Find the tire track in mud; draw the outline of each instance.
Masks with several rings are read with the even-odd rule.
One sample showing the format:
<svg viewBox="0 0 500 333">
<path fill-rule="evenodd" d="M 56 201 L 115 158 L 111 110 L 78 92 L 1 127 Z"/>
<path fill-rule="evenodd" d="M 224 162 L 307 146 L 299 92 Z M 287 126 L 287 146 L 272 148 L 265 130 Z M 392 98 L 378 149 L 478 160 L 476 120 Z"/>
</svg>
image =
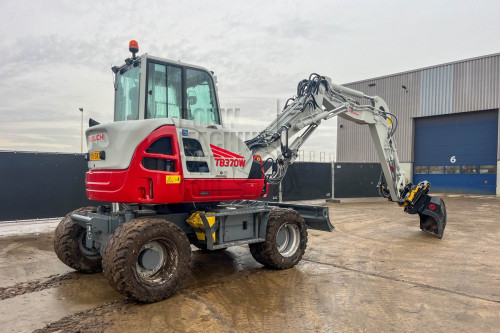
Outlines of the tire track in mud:
<svg viewBox="0 0 500 333">
<path fill-rule="evenodd" d="M 33 331 L 33 333 L 69 332 L 101 333 L 112 326 L 117 315 L 120 315 L 126 313 L 130 313 L 130 309 L 138 304 L 125 300 L 116 300 L 90 309 L 84 310 L 62 318 L 54 322 L 48 324 L 43 328 Z"/>
<path fill-rule="evenodd" d="M 32 332 L 37 333 L 66 332 L 88 332 L 92 333 L 103 332 L 114 325 L 114 321 L 118 319 L 121 315 L 136 313 L 139 307 L 149 305 L 146 303 L 139 303 L 127 298 L 125 298 L 72 314 L 50 323 L 43 327 Z M 231 279 L 225 281 L 215 278 L 210 284 L 199 285 L 194 281 L 181 285 L 179 289 L 175 292 L 193 301 L 203 303 L 207 308 L 222 325 L 226 328 L 227 332 L 234 332 L 224 316 L 215 308 L 202 298 L 192 293 L 192 288 L 196 288 L 196 291 L 202 294 L 205 290 L 210 290 L 215 286 L 220 287 L 232 283 Z M 248 278 L 254 275 L 261 273 L 261 269 L 253 269 L 248 271 L 239 271 L 240 278 Z M 83 277 L 87 274 L 79 274 L 75 272 L 66 275 L 74 274 L 77 275 L 76 279 Z M 56 283 L 43 289 L 49 288 L 63 284 L 64 280 L 59 284 Z M 72 281 L 68 277 L 66 280 Z"/>
<path fill-rule="evenodd" d="M 60 286 L 70 282 L 80 279 L 83 275 L 76 272 L 72 272 L 62 275 L 52 275 L 47 278 L 22 282 L 17 283 L 11 286 L 4 287 L 0 287 L 0 300 L 4 300 L 28 293 L 35 292 Z"/>
<path fill-rule="evenodd" d="M 100 333 L 113 326 L 115 320 L 121 315 L 136 313 L 139 307 L 149 305 L 146 303 L 139 303 L 129 299 L 120 299 L 89 309 L 72 314 L 50 323 L 43 327 L 32 332 L 34 333 L 73 332 Z M 194 294 L 189 286 L 185 285 L 175 292 L 193 301 L 203 303 L 207 308 L 222 325 L 226 328 L 227 332 L 235 332 L 222 314 L 202 298 Z M 221 287 L 221 285 L 230 284 L 231 280 L 227 281 L 215 281 L 209 285 L 199 286 L 195 287 L 202 295 L 204 290 L 209 290 L 215 286 Z M 253 270 L 250 272 L 242 272 L 246 278 L 259 273 L 259 270 Z"/>
<path fill-rule="evenodd" d="M 361 274 L 384 279 L 408 284 L 418 287 L 435 290 L 458 295 L 474 299 L 479 300 L 495 303 L 500 303 L 500 300 L 492 299 L 484 297 L 473 295 L 458 291 L 452 290 L 445 288 L 422 283 L 403 279 L 387 276 L 381 274 L 370 272 L 365 271 L 341 265 L 316 261 L 308 259 L 302 259 L 303 261 L 307 261 L 309 262 L 327 266 L 331 266 L 337 268 Z"/>
<path fill-rule="evenodd" d="M 200 303 L 204 305 L 207 309 L 212 314 L 215 319 L 219 321 L 220 324 L 226 328 L 226 332 L 237 332 L 234 328 L 233 329 L 227 320 L 220 312 L 220 311 L 209 302 L 208 302 L 203 298 L 197 295 L 196 295 L 186 292 L 179 291 L 180 294 L 187 298 Z"/>
</svg>

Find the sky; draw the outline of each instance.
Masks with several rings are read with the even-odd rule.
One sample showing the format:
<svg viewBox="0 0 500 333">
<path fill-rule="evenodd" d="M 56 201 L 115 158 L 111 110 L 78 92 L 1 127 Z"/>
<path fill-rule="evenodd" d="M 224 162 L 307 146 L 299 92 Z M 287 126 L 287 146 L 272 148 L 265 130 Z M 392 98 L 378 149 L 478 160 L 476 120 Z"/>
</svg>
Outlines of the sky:
<svg viewBox="0 0 500 333">
<path fill-rule="evenodd" d="M 80 107 L 84 108 L 84 128 L 90 117 L 102 123 L 113 121 L 113 81 L 111 65 L 121 65 L 129 55 L 128 42 L 132 39 L 138 40 L 140 52 L 202 66 L 214 71 L 217 77 L 220 104 L 223 109 L 240 109 L 236 130 L 261 131 L 276 117 L 277 101 L 283 106 L 286 99 L 293 96 L 298 82 L 313 72 L 331 77 L 334 83 L 346 83 L 488 54 L 500 52 L 499 1 L 308 1 L 83 1 L 49 0 L 40 1 L 0 0 L 0 43 L 2 51 L 0 70 L 0 150 L 80 153 Z M 323 151 L 327 160 L 335 156 L 336 122 L 330 119 L 321 126 L 304 146 L 307 161 L 312 150 L 317 161 Z"/>
</svg>

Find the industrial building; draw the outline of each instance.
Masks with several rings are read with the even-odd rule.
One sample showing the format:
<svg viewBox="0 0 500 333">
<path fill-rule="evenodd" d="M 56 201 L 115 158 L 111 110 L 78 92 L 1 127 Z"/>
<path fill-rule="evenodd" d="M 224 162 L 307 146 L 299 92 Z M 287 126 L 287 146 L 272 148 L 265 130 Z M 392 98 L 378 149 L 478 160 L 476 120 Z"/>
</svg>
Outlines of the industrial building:
<svg viewBox="0 0 500 333">
<path fill-rule="evenodd" d="M 345 86 L 364 92 L 368 95 L 378 95 L 384 99 L 398 119 L 398 128 L 396 134 L 400 161 L 410 181 L 414 183 L 424 180 L 430 181 L 434 192 L 487 194 L 500 195 L 500 182 L 496 172 L 500 168 L 499 125 L 500 91 L 500 53 L 498 53 L 360 81 L 346 84 Z M 340 118 L 338 122 L 337 155 L 337 162 L 371 163 L 379 161 L 367 128 Z"/>
</svg>

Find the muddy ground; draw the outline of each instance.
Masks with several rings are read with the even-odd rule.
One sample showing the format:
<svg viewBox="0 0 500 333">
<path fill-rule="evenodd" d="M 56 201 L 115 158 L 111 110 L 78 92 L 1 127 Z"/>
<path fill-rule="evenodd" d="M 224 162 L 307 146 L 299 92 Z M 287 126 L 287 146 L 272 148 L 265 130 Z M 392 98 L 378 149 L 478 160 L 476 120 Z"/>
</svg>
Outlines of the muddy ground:
<svg viewBox="0 0 500 333">
<path fill-rule="evenodd" d="M 135 304 L 124 299 L 110 287 L 102 274 L 85 275 L 74 272 L 57 260 L 52 248 L 53 234 L 49 232 L 14 236 L 8 235 L 0 236 L 0 332 L 167 332 L 197 332 L 210 330 L 216 332 L 310 332 L 499 332 L 500 326 L 500 198 L 488 196 L 445 196 L 448 212 L 448 223 L 444 238 L 440 240 L 419 230 L 418 218 L 403 213 L 396 205 L 386 202 L 359 202 L 328 204 L 332 221 L 337 229 L 332 233 L 309 231 L 309 244 L 304 258 L 295 268 L 284 271 L 269 270 L 256 263 L 250 255 L 247 247 L 235 247 L 224 252 L 208 254 L 195 251 L 192 275 L 170 299 L 154 304 Z"/>
</svg>

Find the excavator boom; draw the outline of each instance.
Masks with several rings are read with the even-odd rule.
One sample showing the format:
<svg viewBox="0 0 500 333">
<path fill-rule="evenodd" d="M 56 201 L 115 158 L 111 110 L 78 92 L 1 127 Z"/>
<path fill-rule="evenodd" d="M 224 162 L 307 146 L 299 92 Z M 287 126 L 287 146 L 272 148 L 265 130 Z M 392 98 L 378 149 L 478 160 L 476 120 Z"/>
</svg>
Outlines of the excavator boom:
<svg viewBox="0 0 500 333">
<path fill-rule="evenodd" d="M 367 125 L 374 143 L 381 164 L 382 172 L 378 186 L 380 195 L 400 205 L 408 214 L 418 214 L 420 218 L 420 226 L 422 230 L 429 232 L 441 238 L 446 224 L 446 210 L 443 200 L 439 197 L 432 197 L 428 195 L 431 183 L 425 181 L 414 185 L 405 182 L 405 174 L 400 165 L 394 136 L 398 122 L 397 116 L 389 111 L 389 107 L 381 97 L 375 96 L 368 96 L 361 92 L 332 83 L 330 78 L 313 73 L 308 78 L 299 82 L 296 95 L 288 100 L 283 111 L 268 127 L 251 140 L 245 142 L 255 155 L 267 156 L 280 147 L 281 153 L 274 161 L 272 172 L 266 179 L 271 183 L 276 183 L 282 180 L 289 165 L 293 163 L 298 156 L 298 150 L 323 121 L 338 116 L 362 125 Z M 292 143 L 287 142 L 292 137 L 296 137 Z"/>
</svg>

